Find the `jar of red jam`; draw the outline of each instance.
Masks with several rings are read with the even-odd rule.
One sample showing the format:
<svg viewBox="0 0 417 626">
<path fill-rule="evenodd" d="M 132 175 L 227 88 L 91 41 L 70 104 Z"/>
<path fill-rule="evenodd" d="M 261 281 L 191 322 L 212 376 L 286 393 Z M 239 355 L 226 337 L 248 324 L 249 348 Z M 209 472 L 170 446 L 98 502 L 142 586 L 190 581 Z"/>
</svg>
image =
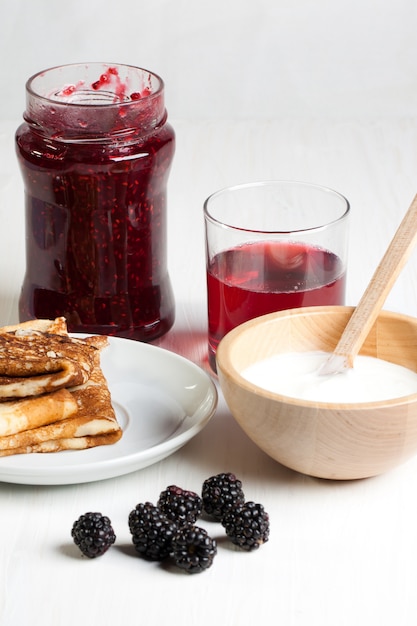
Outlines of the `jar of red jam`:
<svg viewBox="0 0 417 626">
<path fill-rule="evenodd" d="M 26 271 L 20 299 L 20 319 L 65 317 L 70 331 L 116 335 L 143 341 L 150 341 L 168 331 L 174 320 L 174 300 L 167 268 L 167 181 L 175 149 L 174 131 L 168 123 L 164 100 L 164 84 L 160 77 L 147 70 L 130 66 L 92 63 L 56 67 L 37 74 L 28 80 L 26 87 L 27 103 L 24 119 L 16 134 L 16 148 L 24 183 L 26 212 Z"/>
</svg>

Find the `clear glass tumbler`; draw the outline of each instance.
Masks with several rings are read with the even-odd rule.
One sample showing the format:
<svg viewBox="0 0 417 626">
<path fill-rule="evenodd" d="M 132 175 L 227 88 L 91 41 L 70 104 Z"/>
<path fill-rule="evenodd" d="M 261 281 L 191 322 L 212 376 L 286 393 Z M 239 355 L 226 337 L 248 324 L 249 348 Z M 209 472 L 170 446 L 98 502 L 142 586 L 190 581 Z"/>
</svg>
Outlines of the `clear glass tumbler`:
<svg viewBox="0 0 417 626">
<path fill-rule="evenodd" d="M 337 192 L 321 186 L 297 181 L 262 181 L 232 187 L 216 192 L 205 201 L 204 210 L 206 241 L 206 259 L 208 302 L 208 345 L 210 365 L 215 372 L 215 357 L 218 344 L 225 334 L 243 322 L 261 315 L 285 309 L 317 305 L 344 305 L 347 257 L 349 203 L 346 198 Z"/>
</svg>

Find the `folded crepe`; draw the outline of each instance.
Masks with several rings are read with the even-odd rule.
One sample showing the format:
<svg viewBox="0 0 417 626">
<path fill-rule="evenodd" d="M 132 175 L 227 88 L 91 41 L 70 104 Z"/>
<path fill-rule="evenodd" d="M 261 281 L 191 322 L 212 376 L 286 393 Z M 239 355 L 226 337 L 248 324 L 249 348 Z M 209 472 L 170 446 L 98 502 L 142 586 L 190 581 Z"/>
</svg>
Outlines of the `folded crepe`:
<svg viewBox="0 0 417 626">
<path fill-rule="evenodd" d="M 73 338 L 68 335 L 64 318 L 59 318 L 49 324 L 44 320 L 37 320 L 3 328 L 0 332 L 0 401 L 39 395 L 81 384 L 89 379 L 94 363 L 94 356 L 95 348 L 81 339 Z"/>
<path fill-rule="evenodd" d="M 0 403 L 0 437 L 14 436 L 17 433 L 63 420 L 77 413 L 78 407 L 75 397 L 71 394 L 69 390 L 63 389 L 44 396 Z"/>
<path fill-rule="evenodd" d="M 75 358 L 78 347 L 80 363 L 85 363 L 85 355 L 88 355 L 89 368 L 84 368 L 84 372 L 88 371 L 88 377 L 83 376 L 81 384 L 72 385 L 57 392 L 46 392 L 40 396 L 0 402 L 0 457 L 15 454 L 39 452 L 53 452 L 65 450 L 78 450 L 115 443 L 122 437 L 122 430 L 118 422 L 112 405 L 110 392 L 100 364 L 101 351 L 109 343 L 105 336 L 92 336 L 84 339 L 77 339 L 66 353 L 66 359 Z M 39 333 L 32 337 L 32 345 L 35 353 L 38 342 L 42 347 L 47 339 L 56 340 L 56 332 L 62 338 L 70 339 L 67 333 L 65 320 L 59 319 L 48 323 L 44 320 L 0 330 L 0 336 L 14 337 L 27 333 Z M 47 406 L 53 404 L 54 399 L 65 404 L 66 408 L 60 414 L 56 407 L 54 417 L 51 410 L 49 417 L 41 417 L 43 406 L 47 416 Z M 9 346 L 14 348 L 16 344 L 12 342 Z M 2 430 L 2 410 L 4 418 Z"/>
<path fill-rule="evenodd" d="M 66 321 L 65 317 L 58 317 L 53 320 L 45 319 L 35 319 L 13 325 L 11 325 L 0 327 L 0 334 L 30 330 L 64 335 L 68 334 Z"/>
<path fill-rule="evenodd" d="M 50 440 L 38 443 L 31 444 L 23 447 L 0 451 L 0 457 L 13 456 L 11 455 L 34 453 L 48 453 L 65 451 L 70 450 L 83 450 L 100 446 L 113 444 L 120 440 L 120 436 L 117 432 L 99 435 L 79 437 L 66 438 L 54 440 Z"/>
</svg>

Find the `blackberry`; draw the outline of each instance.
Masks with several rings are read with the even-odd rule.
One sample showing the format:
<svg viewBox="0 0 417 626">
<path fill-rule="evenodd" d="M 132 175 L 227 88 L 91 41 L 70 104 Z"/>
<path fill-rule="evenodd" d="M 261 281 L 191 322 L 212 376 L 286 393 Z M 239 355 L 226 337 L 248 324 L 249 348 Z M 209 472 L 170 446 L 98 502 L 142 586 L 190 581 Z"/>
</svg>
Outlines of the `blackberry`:
<svg viewBox="0 0 417 626">
<path fill-rule="evenodd" d="M 217 551 L 217 544 L 215 540 L 209 536 L 205 529 L 195 526 L 190 526 L 180 530 L 173 540 L 172 544 L 174 561 L 177 566 L 191 574 L 199 573 L 209 568 L 212 564 Z"/>
<path fill-rule="evenodd" d="M 179 527 L 183 527 L 187 525 L 194 525 L 201 514 L 202 510 L 202 498 L 196 493 L 185 490 L 175 485 L 171 485 L 161 492 L 157 504 L 161 511 L 165 514 L 167 518 L 177 523 Z"/>
<path fill-rule="evenodd" d="M 205 480 L 203 484 L 202 491 L 203 510 L 210 516 L 219 522 L 234 506 L 245 503 L 245 498 L 241 481 L 237 479 L 233 473 L 221 473 Z"/>
<path fill-rule="evenodd" d="M 227 514 L 222 520 L 222 524 L 225 529 L 226 533 L 233 543 L 245 550 L 250 551 L 255 550 L 269 539 L 269 516 L 264 509 L 263 505 L 249 501 L 249 502 L 238 505 Z"/>
<path fill-rule="evenodd" d="M 94 558 L 103 555 L 115 541 L 116 537 L 109 518 L 98 512 L 88 512 L 81 516 L 74 522 L 71 533 L 74 542 L 84 555 L 90 558 Z"/>
<path fill-rule="evenodd" d="M 161 512 L 159 508 L 149 502 L 137 504 L 135 508 L 130 512 L 128 521 L 133 543 L 136 551 L 143 556 L 151 560 L 162 560 L 170 555 L 172 539 L 177 532 L 178 528 L 176 523 L 170 520 Z"/>
</svg>

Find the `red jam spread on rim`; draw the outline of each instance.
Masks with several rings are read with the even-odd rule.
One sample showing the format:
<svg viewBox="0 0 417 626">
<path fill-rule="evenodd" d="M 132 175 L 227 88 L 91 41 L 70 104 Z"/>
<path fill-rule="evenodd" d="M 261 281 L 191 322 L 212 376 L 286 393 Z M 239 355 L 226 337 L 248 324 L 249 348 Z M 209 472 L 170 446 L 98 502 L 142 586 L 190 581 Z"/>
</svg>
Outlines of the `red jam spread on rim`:
<svg viewBox="0 0 417 626">
<path fill-rule="evenodd" d="M 27 267 L 20 302 L 20 319 L 51 318 L 62 315 L 66 317 L 70 331 L 103 333 L 147 341 L 163 334 L 173 325 L 174 304 L 171 286 L 166 266 L 166 185 L 174 150 L 174 132 L 166 120 L 165 108 L 161 120 L 155 125 L 152 107 L 159 106 L 158 101 L 142 106 L 150 92 L 147 87 L 126 97 L 126 88 L 111 68 L 88 88 L 97 91 L 109 87 L 109 81 L 116 79 L 116 89 L 111 88 L 115 99 L 131 102 L 126 106 L 73 106 L 68 114 L 79 115 L 78 123 L 68 122 L 60 110 L 66 97 L 82 97 L 85 85 L 69 85 L 61 90 L 58 98 L 40 112 L 34 107 L 26 113 L 25 121 L 16 132 L 17 152 L 25 186 Z M 99 131 L 97 138 L 90 135 L 97 127 Z"/>
<path fill-rule="evenodd" d="M 106 90 L 111 95 L 113 102 L 123 102 L 127 100 L 137 100 L 151 95 L 152 91 L 150 87 L 143 87 L 140 91 L 136 91 L 129 93 L 128 85 L 121 79 L 117 68 L 113 67 L 109 67 L 101 74 L 99 78 L 90 85 L 91 89 L 95 91 Z M 67 85 L 51 96 L 59 99 L 72 96 L 75 94 L 82 95 L 86 90 L 85 81 L 81 80 L 74 84 Z"/>
</svg>

